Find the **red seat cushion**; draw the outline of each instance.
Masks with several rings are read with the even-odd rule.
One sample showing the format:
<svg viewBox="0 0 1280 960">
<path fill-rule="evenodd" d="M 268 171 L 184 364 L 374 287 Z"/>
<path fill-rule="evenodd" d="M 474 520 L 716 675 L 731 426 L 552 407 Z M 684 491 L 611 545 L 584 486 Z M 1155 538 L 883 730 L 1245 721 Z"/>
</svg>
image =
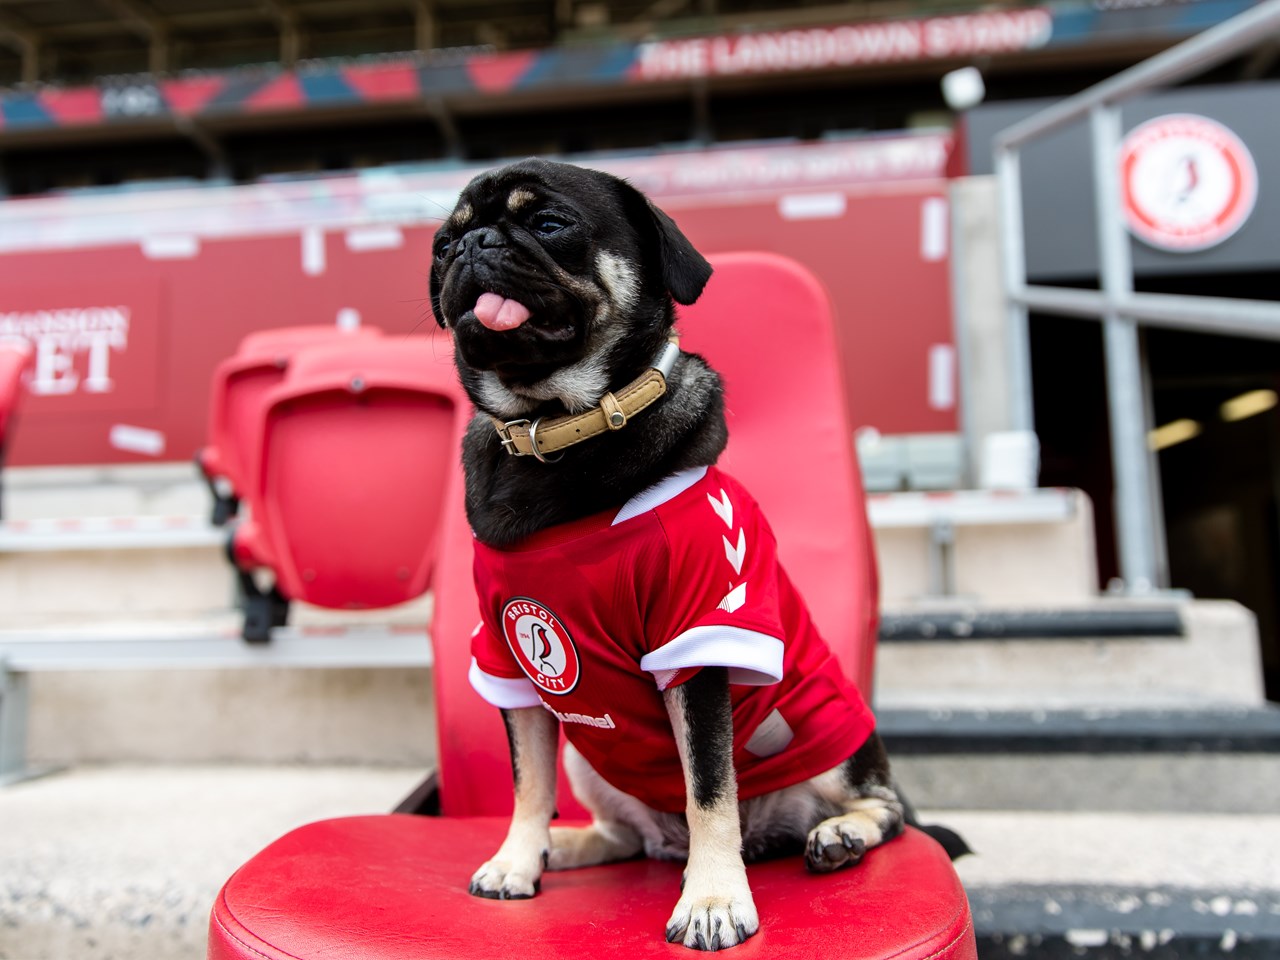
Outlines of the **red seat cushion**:
<svg viewBox="0 0 1280 960">
<path fill-rule="evenodd" d="M 467 894 L 469 875 L 496 849 L 508 825 L 504 818 L 437 818 L 390 815 L 327 820 L 304 826 L 274 842 L 235 873 L 220 892 L 211 919 L 208 960 L 420 960 L 432 957 L 528 960 L 553 957 L 627 958 L 695 956 L 683 947 L 666 943 L 662 931 L 679 894 L 681 864 L 644 860 L 544 875 L 542 895 L 527 901 L 490 901 Z M 797 856 L 751 866 L 749 871 L 762 931 L 727 955 L 737 960 L 768 957 L 900 958 L 904 960 L 977 960 L 967 900 L 946 856 L 933 840 L 909 828 L 903 836 L 870 852 L 860 866 L 830 876 L 810 876 Z"/>
</svg>

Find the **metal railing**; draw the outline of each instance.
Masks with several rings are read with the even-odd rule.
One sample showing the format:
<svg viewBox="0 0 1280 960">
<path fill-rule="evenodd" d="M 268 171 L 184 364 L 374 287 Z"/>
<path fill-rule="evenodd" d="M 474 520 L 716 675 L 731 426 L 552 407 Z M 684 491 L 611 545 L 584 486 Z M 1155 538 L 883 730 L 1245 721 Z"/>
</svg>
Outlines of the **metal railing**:
<svg viewBox="0 0 1280 960">
<path fill-rule="evenodd" d="M 1001 207 L 1002 261 L 1006 301 L 1013 427 L 1022 430 L 1033 430 L 1028 311 L 1097 319 L 1103 323 L 1111 444 L 1116 490 L 1117 543 L 1121 576 L 1129 593 L 1141 593 L 1167 585 L 1167 565 L 1157 467 L 1147 442 L 1150 419 L 1149 389 L 1138 324 L 1280 340 L 1280 303 L 1200 296 L 1135 293 L 1130 241 L 1121 213 L 1119 151 L 1123 130 L 1119 103 L 1135 95 L 1190 78 L 1280 34 L 1280 0 L 1268 1 L 1001 131 L 995 138 L 995 163 Z M 1027 284 L 1026 274 L 1020 149 L 1030 141 L 1088 116 L 1090 122 L 1100 267 L 1100 289 L 1095 291 Z"/>
</svg>

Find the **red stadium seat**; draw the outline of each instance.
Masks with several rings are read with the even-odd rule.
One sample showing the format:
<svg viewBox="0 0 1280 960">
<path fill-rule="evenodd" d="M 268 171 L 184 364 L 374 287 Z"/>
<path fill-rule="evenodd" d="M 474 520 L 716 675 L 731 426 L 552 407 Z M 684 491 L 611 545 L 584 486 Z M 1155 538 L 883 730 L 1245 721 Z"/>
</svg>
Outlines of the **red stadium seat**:
<svg viewBox="0 0 1280 960">
<path fill-rule="evenodd" d="M 208 443 L 195 457 L 214 497 L 213 523 L 221 526 L 237 513 L 251 464 L 247 460 L 247 445 L 255 434 L 265 395 L 283 380 L 290 361 L 301 349 L 334 341 L 351 342 L 348 338 L 368 338 L 382 335 L 378 328 L 362 327 L 349 330 L 331 324 L 280 328 L 256 332 L 245 337 L 234 355 L 220 363 L 215 370 L 211 387 L 209 415 Z"/>
<path fill-rule="evenodd" d="M 454 469 L 461 430 L 471 410 L 458 384 L 449 341 L 443 338 L 378 338 L 309 347 L 296 353 L 285 380 L 262 398 L 260 419 L 246 456 L 251 474 L 244 478 L 253 513 L 233 533 L 232 553 L 239 569 L 270 568 L 282 597 L 334 609 L 382 608 L 405 602 L 426 592 L 436 555 L 445 486 Z"/>
<path fill-rule="evenodd" d="M 15 418 L 15 414 L 23 393 L 23 376 L 34 362 L 34 350 L 24 341 L 0 341 L 0 467 L 3 466 L 5 451 Z"/>
<path fill-rule="evenodd" d="M 351 955 L 373 960 L 470 956 L 537 960 L 585 955 L 602 958 L 679 957 L 691 955 L 663 940 L 662 929 L 679 893 L 680 865 L 643 860 L 544 876 L 542 895 L 527 901 L 490 901 L 468 896 L 469 875 L 502 841 L 511 804 L 511 771 L 500 717 L 466 685 L 470 630 L 479 619 L 471 581 L 471 535 L 463 515 L 460 475 L 455 469 L 447 499 L 437 572 L 434 639 L 442 817 L 378 816 L 331 820 L 303 826 L 267 847 L 228 880 L 212 909 L 209 960 L 307 960 Z M 852 677 L 868 691 L 873 663 L 876 611 L 875 566 L 842 394 L 829 302 L 815 279 L 793 262 L 767 253 L 714 257 L 716 274 L 699 304 L 683 312 L 684 347 L 704 353 L 725 375 L 733 439 L 722 463 L 750 487 L 768 511 L 792 576 L 802 586 L 824 633 Z M 966 896 L 944 850 L 925 835 L 909 827 L 902 837 L 869 852 L 859 867 L 825 876 L 808 875 L 797 856 L 748 867 L 762 932 L 729 954 L 742 960 L 767 956 L 976 960 L 976 948 Z M 562 782 L 561 812 L 573 818 L 575 809 Z"/>
</svg>

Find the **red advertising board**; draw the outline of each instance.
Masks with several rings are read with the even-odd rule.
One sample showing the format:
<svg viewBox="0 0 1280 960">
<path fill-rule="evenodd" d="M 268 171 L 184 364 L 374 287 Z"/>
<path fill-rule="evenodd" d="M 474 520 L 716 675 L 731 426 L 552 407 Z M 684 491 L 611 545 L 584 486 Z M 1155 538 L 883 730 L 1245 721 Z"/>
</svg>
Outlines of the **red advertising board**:
<svg viewBox="0 0 1280 960">
<path fill-rule="evenodd" d="M 187 459 L 203 444 L 211 371 L 250 332 L 271 327 L 357 320 L 401 337 L 439 336 L 426 296 L 433 224 L 423 214 L 424 200 L 438 216 L 472 170 L 388 180 L 383 178 L 237 188 L 239 192 L 193 191 L 110 198 L 63 198 L 0 207 L 0 337 L 29 340 L 37 351 L 36 368 L 7 459 L 13 465 L 82 464 Z M 761 248 L 793 256 L 813 269 L 834 297 L 853 420 L 887 433 L 953 431 L 957 424 L 948 275 L 945 168 L 950 138 L 934 135 L 835 144 L 713 151 L 601 163 L 651 191 L 705 253 Z M 761 344 L 761 376 L 768 376 L 768 344 Z M 787 319 L 778 317 L 778 336 L 787 336 Z"/>
<path fill-rule="evenodd" d="M 25 282 L 19 278 L 7 283 L 0 299 L 0 338 L 24 339 L 34 347 L 35 365 L 28 391 L 45 402 L 48 408 L 66 414 L 118 413 L 155 407 L 160 394 L 159 342 L 161 318 L 160 285 L 158 279 L 123 280 L 109 277 L 93 283 L 82 279 L 55 285 L 45 282 Z"/>
</svg>

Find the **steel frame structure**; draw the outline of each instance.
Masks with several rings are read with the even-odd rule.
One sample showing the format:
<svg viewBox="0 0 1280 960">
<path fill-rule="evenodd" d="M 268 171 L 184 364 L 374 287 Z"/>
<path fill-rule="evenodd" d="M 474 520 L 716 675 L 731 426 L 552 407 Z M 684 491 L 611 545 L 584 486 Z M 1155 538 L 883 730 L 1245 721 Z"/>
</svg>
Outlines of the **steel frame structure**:
<svg viewBox="0 0 1280 960">
<path fill-rule="evenodd" d="M 1001 255 L 1006 303 L 1012 427 L 1030 431 L 1034 426 L 1028 317 L 1030 311 L 1096 319 L 1103 323 L 1120 573 L 1127 593 L 1140 594 L 1167 587 L 1167 563 L 1157 465 L 1146 441 L 1150 423 L 1150 391 L 1139 332 L 1140 324 L 1258 338 L 1280 339 L 1280 302 L 1183 295 L 1135 293 L 1130 241 L 1121 213 L 1121 189 L 1118 156 L 1122 136 L 1121 103 L 1131 97 L 1193 77 L 1280 34 L 1280 0 L 1268 0 L 1247 11 L 1001 131 L 993 140 L 1001 211 Z M 1086 117 L 1090 123 L 1099 256 L 1100 290 L 1085 290 L 1028 284 L 1026 274 L 1020 152 L 1028 142 Z"/>
</svg>

